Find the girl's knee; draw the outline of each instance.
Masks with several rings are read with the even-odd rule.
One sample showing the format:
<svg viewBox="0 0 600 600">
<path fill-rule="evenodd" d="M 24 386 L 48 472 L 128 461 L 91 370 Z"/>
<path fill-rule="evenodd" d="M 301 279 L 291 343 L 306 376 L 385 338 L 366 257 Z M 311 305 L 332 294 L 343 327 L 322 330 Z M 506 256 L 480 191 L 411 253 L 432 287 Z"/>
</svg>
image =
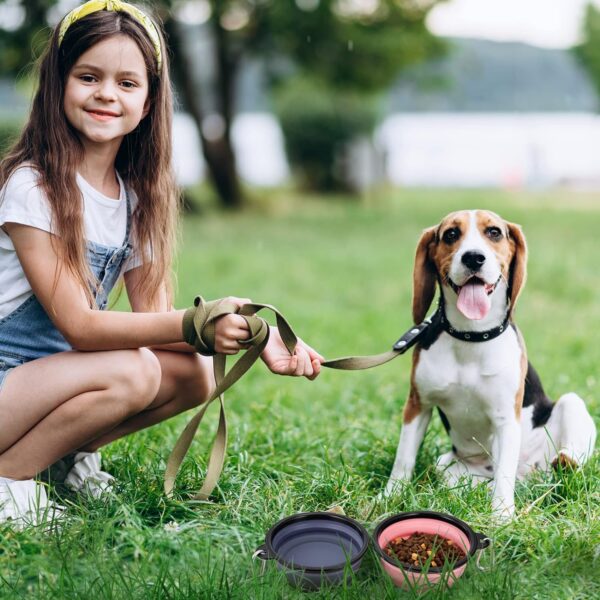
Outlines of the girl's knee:
<svg viewBox="0 0 600 600">
<path fill-rule="evenodd" d="M 185 399 L 186 408 L 191 408 L 199 405 L 206 401 L 211 395 L 215 388 L 214 377 L 212 367 L 212 360 L 197 354 L 182 354 L 179 358 L 179 362 L 177 371 L 175 375 L 175 382 L 177 389 L 177 395 Z"/>
<path fill-rule="evenodd" d="M 161 378 L 161 369 L 159 360 L 153 352 L 147 348 L 125 351 L 122 356 L 115 357 L 114 372 L 112 384 L 128 414 L 136 414 L 146 408 L 154 399 L 159 389 Z"/>
</svg>

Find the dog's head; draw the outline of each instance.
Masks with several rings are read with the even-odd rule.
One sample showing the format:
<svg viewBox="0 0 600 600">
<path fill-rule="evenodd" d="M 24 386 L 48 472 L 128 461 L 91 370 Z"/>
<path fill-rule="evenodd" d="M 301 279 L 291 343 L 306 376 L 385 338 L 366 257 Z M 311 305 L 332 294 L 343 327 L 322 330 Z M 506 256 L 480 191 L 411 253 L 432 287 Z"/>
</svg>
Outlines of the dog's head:
<svg viewBox="0 0 600 600">
<path fill-rule="evenodd" d="M 508 290 L 509 309 L 511 314 L 526 277 L 527 249 L 525 239 L 520 226 L 505 221 L 493 212 L 479 210 L 453 212 L 442 220 L 440 224 L 424 231 L 417 246 L 413 279 L 413 318 L 415 323 L 419 323 L 424 319 L 434 297 L 436 282 L 449 287 L 456 295 L 456 307 L 468 319 L 483 319 L 490 309 L 491 297 L 495 292 L 499 281 L 503 279 Z"/>
</svg>

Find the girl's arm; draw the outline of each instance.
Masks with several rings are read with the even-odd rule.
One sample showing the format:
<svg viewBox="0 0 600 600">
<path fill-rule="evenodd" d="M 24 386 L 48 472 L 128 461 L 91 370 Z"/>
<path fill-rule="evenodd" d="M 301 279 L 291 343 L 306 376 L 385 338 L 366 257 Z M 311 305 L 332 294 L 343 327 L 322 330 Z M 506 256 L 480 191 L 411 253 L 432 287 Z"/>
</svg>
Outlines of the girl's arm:
<svg viewBox="0 0 600 600">
<path fill-rule="evenodd" d="M 111 350 L 151 346 L 183 341 L 182 326 L 183 310 L 155 313 L 132 313 L 94 310 L 89 307 L 80 285 L 61 263 L 51 242 L 51 233 L 28 226 L 14 223 L 7 223 L 3 226 L 11 238 L 23 269 L 35 295 L 55 325 L 72 347 L 78 350 Z M 55 286 L 55 274 L 59 275 Z"/>
<path fill-rule="evenodd" d="M 313 380 L 320 373 L 320 363 L 325 359 L 299 338 L 296 355 L 292 360 L 282 340 L 276 327 L 271 327 L 271 334 L 267 346 L 263 352 L 261 357 L 271 371 L 278 374 L 288 375 L 293 374 L 303 375 Z M 142 273 L 142 268 L 135 268 L 125 274 L 125 283 L 132 310 L 141 311 L 159 310 L 164 311 L 174 309 L 169 305 L 167 294 L 164 288 L 160 291 L 154 303 L 143 298 L 137 293 L 139 280 Z M 182 342 L 157 347 L 160 349 L 183 352 L 195 352 L 194 348 L 186 343 Z M 229 298 L 240 306 L 252 300 L 245 298 Z"/>
<path fill-rule="evenodd" d="M 134 312 L 164 312 L 176 310 L 169 303 L 165 285 L 162 285 L 155 299 L 149 299 L 141 296 L 138 291 L 143 268 L 139 267 L 126 272 L 124 276 L 125 284 L 130 304 Z M 245 321 L 236 315 L 228 315 L 227 318 L 221 318 L 216 325 L 216 332 L 237 341 L 237 339 L 244 339 L 248 337 L 247 329 Z M 168 344 L 153 345 L 152 348 L 172 351 L 192 353 L 196 351 L 194 347 L 182 341 Z M 222 340 L 216 346 L 230 355 L 239 349 L 237 342 L 234 347 L 228 349 L 232 352 L 226 352 L 227 341 Z M 229 297 L 229 300 L 240 306 L 251 301 L 249 299 L 243 298 Z"/>
<path fill-rule="evenodd" d="M 4 228 L 10 236 L 26 276 L 35 295 L 57 328 L 74 349 L 82 351 L 112 350 L 153 346 L 178 343 L 177 349 L 186 346 L 183 339 L 182 325 L 184 310 L 166 310 L 162 312 L 126 312 L 93 310 L 89 306 L 80 285 L 61 263 L 51 242 L 51 234 L 36 228 L 14 223 L 5 223 Z M 298 345 L 295 355 L 290 357 L 278 334 L 272 336 L 262 356 L 270 370 L 278 374 L 302 376 L 312 379 L 318 375 L 322 357 L 311 348 L 302 342 Z M 249 333 L 246 321 L 238 315 L 232 314 L 223 316 L 216 323 L 215 348 L 219 353 L 236 354 L 242 347 L 238 340 L 248 339 Z M 144 310 L 145 305 L 133 292 L 132 308 Z M 140 273 L 128 275 L 128 290 L 135 288 L 135 279 Z M 167 307 L 165 294 L 161 305 Z M 238 299 L 242 304 L 246 300 Z"/>
<path fill-rule="evenodd" d="M 168 312 L 176 310 L 168 301 L 168 296 L 164 284 L 160 289 L 157 295 L 153 300 L 142 297 L 138 292 L 139 288 L 139 284 L 142 274 L 142 268 L 138 267 L 124 273 L 124 279 L 125 285 L 130 305 L 134 312 Z M 152 348 L 173 351 L 191 353 L 195 353 L 195 348 L 183 341 L 168 344 L 154 345 Z"/>
</svg>

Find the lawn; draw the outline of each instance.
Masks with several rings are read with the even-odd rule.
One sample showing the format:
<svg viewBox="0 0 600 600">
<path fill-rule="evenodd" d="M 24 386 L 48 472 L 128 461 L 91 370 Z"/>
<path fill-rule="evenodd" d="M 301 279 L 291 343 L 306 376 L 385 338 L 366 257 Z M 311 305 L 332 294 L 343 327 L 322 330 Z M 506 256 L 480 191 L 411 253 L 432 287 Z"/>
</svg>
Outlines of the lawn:
<svg viewBox="0 0 600 600">
<path fill-rule="evenodd" d="M 434 417 L 421 450 L 412 487 L 393 499 L 377 500 L 393 463 L 410 372 L 409 356 L 373 370 L 350 373 L 326 371 L 314 382 L 271 375 L 260 363 L 225 396 L 231 431 L 226 465 L 212 503 L 185 500 L 199 485 L 217 418 L 216 406 L 211 408 L 179 476 L 173 500 L 161 494 L 165 459 L 189 415 L 184 415 L 112 445 L 104 451 L 106 466 L 119 480 L 115 495 L 95 502 L 55 490 L 69 507 L 67 521 L 59 532 L 0 530 L 0 598 L 272 599 L 306 597 L 288 587 L 281 574 L 270 564 L 263 575 L 251 556 L 269 527 L 285 515 L 340 506 L 370 530 L 377 521 L 394 512 L 422 509 L 450 512 L 493 537 L 492 547 L 483 554 L 480 572 L 473 563 L 452 590 L 439 590 L 420 597 L 461 599 L 573 599 L 600 598 L 600 454 L 576 473 L 538 474 L 517 487 L 517 517 L 505 526 L 492 526 L 487 492 L 483 487 L 447 489 L 433 469 L 436 456 L 450 446 L 438 417 Z M 516 319 L 526 339 L 529 355 L 552 399 L 570 390 L 582 395 L 600 426 L 600 351 L 596 336 L 600 328 L 600 196 L 565 191 L 530 193 L 386 190 L 360 203 L 341 198 L 304 199 L 281 191 L 268 193 L 253 210 L 227 215 L 211 212 L 185 218 L 178 269 L 177 307 L 189 306 L 197 293 L 209 298 L 238 295 L 273 304 L 283 311 L 299 335 L 327 357 L 383 352 L 410 326 L 412 255 L 420 232 L 453 209 L 487 207 L 524 226 L 530 250 L 528 283 L 517 307 Z M 310 594 L 309 598 L 409 598 L 388 583 L 373 556 L 368 555 L 351 587 Z"/>
</svg>

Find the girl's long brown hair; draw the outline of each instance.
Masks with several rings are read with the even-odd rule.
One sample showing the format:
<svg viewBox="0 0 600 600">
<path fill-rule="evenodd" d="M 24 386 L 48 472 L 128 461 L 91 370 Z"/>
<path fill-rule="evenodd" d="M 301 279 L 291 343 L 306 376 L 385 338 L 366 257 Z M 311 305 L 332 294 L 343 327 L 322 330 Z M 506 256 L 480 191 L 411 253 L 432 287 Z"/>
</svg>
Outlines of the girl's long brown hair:
<svg viewBox="0 0 600 600">
<path fill-rule="evenodd" d="M 76 183 L 76 173 L 85 152 L 76 131 L 67 120 L 63 107 L 65 85 L 70 72 L 79 57 L 95 44 L 115 35 L 125 35 L 134 40 L 143 55 L 148 73 L 150 112 L 133 131 L 124 137 L 116 158 L 115 166 L 127 185 L 136 192 L 138 203 L 133 215 L 132 231 L 135 248 L 144 257 L 138 292 L 156 307 L 161 286 L 165 284 L 169 303 L 172 298 L 171 265 L 175 242 L 179 200 L 179 193 L 173 176 L 171 135 L 172 117 L 172 96 L 166 47 L 161 35 L 162 68 L 158 71 L 154 48 L 142 25 L 125 12 L 97 11 L 73 23 L 67 31 L 59 48 L 57 26 L 39 65 L 39 82 L 28 121 L 20 137 L 0 164 L 0 188 L 20 165 L 28 163 L 39 172 L 40 185 L 46 196 L 51 209 L 54 245 L 64 265 L 80 282 L 90 304 L 94 305 L 92 291 L 99 285 L 87 263 L 83 214 L 83 197 Z"/>
</svg>

